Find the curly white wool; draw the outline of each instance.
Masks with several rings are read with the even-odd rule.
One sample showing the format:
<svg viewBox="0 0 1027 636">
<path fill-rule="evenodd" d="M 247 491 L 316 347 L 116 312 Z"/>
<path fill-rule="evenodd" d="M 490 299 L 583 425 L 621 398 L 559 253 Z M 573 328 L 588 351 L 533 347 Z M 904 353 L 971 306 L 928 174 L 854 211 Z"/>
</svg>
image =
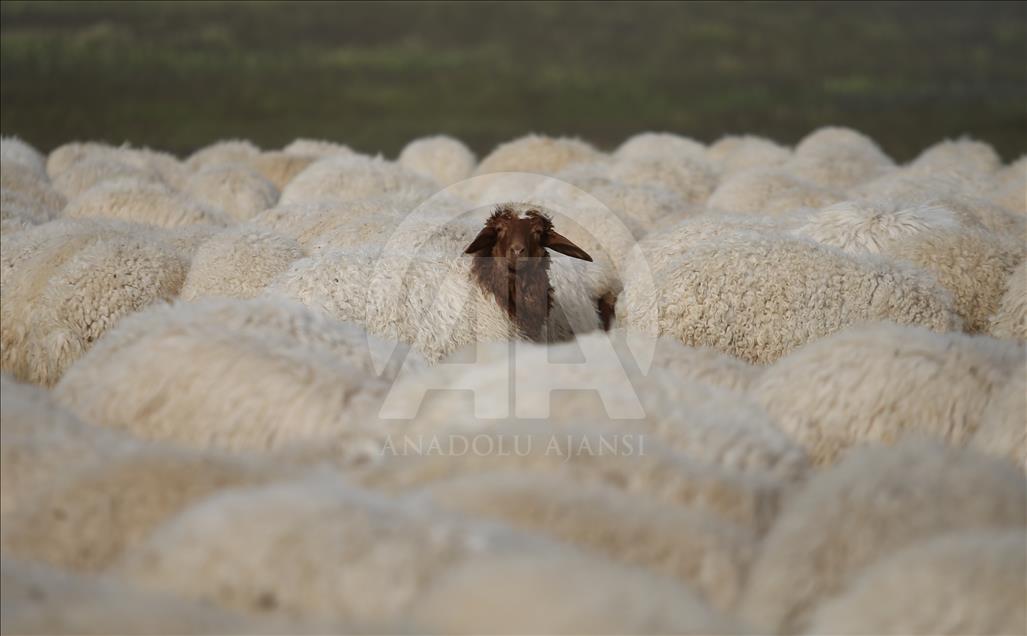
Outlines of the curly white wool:
<svg viewBox="0 0 1027 636">
<path fill-rule="evenodd" d="M 156 307 L 128 317 L 73 367 L 55 388 L 55 397 L 85 421 L 124 430 L 144 439 L 170 441 L 183 446 L 241 451 L 264 451 L 304 441 L 329 439 L 363 425 L 362 410 L 374 407 L 386 387 L 371 371 L 370 347 L 374 346 L 361 329 L 338 323 L 296 305 L 274 300 L 248 301 L 211 300 L 206 303 L 185 303 Z"/>
<path fill-rule="evenodd" d="M 182 254 L 143 226 L 108 220 L 61 219 L 3 237 L 3 277 L 1 283 L 4 302 L 0 304 L 3 370 L 20 379 L 50 385 L 57 381 L 69 365 L 89 349 L 95 341 L 123 317 L 152 303 L 176 297 L 189 268 Z"/>
<path fill-rule="evenodd" d="M 960 223 L 955 214 L 942 206 L 932 205 L 909 205 L 864 201 L 844 201 L 824 208 L 813 214 L 805 224 L 793 231 L 794 235 L 808 238 L 853 254 L 881 252 L 883 244 L 898 237 L 913 235 L 935 228 L 959 230 Z"/>
<path fill-rule="evenodd" d="M 1005 289 L 997 310 L 989 319 L 987 331 L 992 335 L 1001 338 L 1018 339 L 1022 341 L 1027 341 L 1027 260 L 1024 260 L 1010 275 L 1006 283 Z"/>
</svg>

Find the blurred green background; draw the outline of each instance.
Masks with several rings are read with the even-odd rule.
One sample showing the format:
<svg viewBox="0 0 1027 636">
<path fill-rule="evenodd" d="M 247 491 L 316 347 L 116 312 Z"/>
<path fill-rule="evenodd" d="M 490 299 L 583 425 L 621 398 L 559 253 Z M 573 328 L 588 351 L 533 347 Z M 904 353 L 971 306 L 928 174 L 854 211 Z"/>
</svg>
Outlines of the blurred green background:
<svg viewBox="0 0 1027 636">
<path fill-rule="evenodd" d="M 709 142 L 726 133 L 753 132 L 790 144 L 821 124 L 844 124 L 871 134 L 895 159 L 905 160 L 942 138 L 967 134 L 991 142 L 1008 161 L 1027 148 L 1027 3 L 581 3 L 3 2 L 0 11 L 2 62 L 0 126 L 4 135 L 17 134 L 46 151 L 76 138 L 126 142 L 186 153 L 219 138 L 243 137 L 272 148 L 301 136 L 341 140 L 360 150 L 394 155 L 410 138 L 443 132 L 463 138 L 480 155 L 501 141 L 529 132 L 578 135 L 608 149 L 639 130 L 672 130 Z"/>
</svg>

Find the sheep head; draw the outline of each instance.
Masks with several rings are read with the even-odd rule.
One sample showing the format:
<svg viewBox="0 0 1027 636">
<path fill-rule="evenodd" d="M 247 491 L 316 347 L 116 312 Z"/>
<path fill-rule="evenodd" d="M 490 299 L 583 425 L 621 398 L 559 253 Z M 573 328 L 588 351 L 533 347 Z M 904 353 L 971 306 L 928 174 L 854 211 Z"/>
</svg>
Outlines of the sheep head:
<svg viewBox="0 0 1027 636">
<path fill-rule="evenodd" d="M 551 218 L 536 210 L 528 210 L 521 219 L 516 212 L 508 208 L 499 206 L 486 222 L 485 226 L 466 249 L 465 253 L 505 260 L 511 270 L 515 269 L 520 258 L 540 259 L 546 256 L 545 249 L 550 249 L 572 257 L 588 261 L 593 260 L 586 252 L 555 230 Z"/>
<path fill-rule="evenodd" d="M 489 218 L 484 227 L 464 252 L 474 255 L 471 272 L 478 285 L 502 307 L 523 336 L 532 340 L 545 340 L 545 326 L 552 304 L 552 289 L 548 276 L 550 262 L 547 248 L 575 258 L 592 261 L 588 253 L 554 230 L 551 218 L 536 210 L 527 210 L 522 218 L 512 209 L 500 205 Z"/>
</svg>

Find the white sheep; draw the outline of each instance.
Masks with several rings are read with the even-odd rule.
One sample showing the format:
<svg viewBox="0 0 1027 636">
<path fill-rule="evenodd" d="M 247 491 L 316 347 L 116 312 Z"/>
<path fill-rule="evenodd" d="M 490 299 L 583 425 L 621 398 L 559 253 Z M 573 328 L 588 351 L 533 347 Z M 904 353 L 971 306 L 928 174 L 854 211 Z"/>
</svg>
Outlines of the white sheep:
<svg viewBox="0 0 1027 636">
<path fill-rule="evenodd" d="M 393 196 L 384 196 L 350 201 L 322 201 L 310 203 L 282 203 L 254 217 L 251 222 L 278 234 L 291 237 L 307 250 L 323 236 L 340 229 L 340 234 L 344 239 L 348 229 L 352 229 L 353 239 L 356 243 L 369 241 L 382 242 L 380 235 L 385 228 L 391 227 L 413 207 L 402 198 Z M 366 220 L 368 224 L 367 233 L 361 233 L 358 229 Z M 378 240 L 373 240 L 377 232 L 379 236 Z"/>
<path fill-rule="evenodd" d="M 649 273 L 636 263 L 630 270 L 616 308 L 623 325 L 654 335 L 674 336 L 687 345 L 710 347 L 750 362 L 766 364 L 804 344 L 861 321 L 882 320 L 924 326 L 940 332 L 960 328 L 949 294 L 927 273 L 868 255 L 855 256 L 800 238 L 746 231 L 727 241 L 714 242 L 679 253 L 678 259 Z"/>
<path fill-rule="evenodd" d="M 371 333 L 384 338 L 409 343 L 430 360 L 436 361 L 465 344 L 478 341 L 506 340 L 516 334 L 504 310 L 470 281 L 470 259 L 457 255 L 384 253 L 379 248 L 367 250 L 327 250 L 317 257 L 298 260 L 268 286 L 267 293 L 284 297 L 326 312 L 337 320 L 358 323 Z"/>
<path fill-rule="evenodd" d="M 199 203 L 186 196 L 175 192 L 163 184 L 141 183 L 134 180 L 116 179 L 100 183 L 70 200 L 61 215 L 68 218 L 109 218 L 170 228 L 199 223 L 223 226 L 233 222 L 231 218 L 219 209 Z"/>
<path fill-rule="evenodd" d="M 958 333 L 938 334 L 924 329 L 883 323 L 852 328 L 810 343 L 777 361 L 754 382 L 749 394 L 761 404 L 782 429 L 805 447 L 816 463 L 831 463 L 846 447 L 869 442 L 892 442 L 908 434 L 930 434 L 956 445 L 966 444 L 982 424 L 982 415 L 993 394 L 998 392 L 1016 368 L 1027 364 L 1024 351 L 987 337 L 973 337 Z"/>
<path fill-rule="evenodd" d="M 186 277 L 187 263 L 180 253 L 140 226 L 113 221 L 59 220 L 4 237 L 2 290 L 4 301 L 0 306 L 3 370 L 20 379 L 48 385 L 55 383 L 70 364 L 88 350 L 96 340 L 123 317 L 153 302 L 174 298 Z"/>
<path fill-rule="evenodd" d="M 1022 473 L 1014 467 L 965 450 L 908 441 L 893 447 L 870 446 L 850 452 L 842 462 L 809 482 L 791 498 L 766 537 L 752 569 L 740 613 L 760 633 L 801 633 L 810 626 L 810 615 L 819 604 L 841 594 L 865 567 L 900 550 L 946 532 L 1014 526 L 1022 533 L 1027 511 L 1027 489 Z"/>
<path fill-rule="evenodd" d="M 136 444 L 108 429 L 85 424 L 55 402 L 51 394 L 37 386 L 17 383 L 4 374 L 0 379 L 0 499 L 0 514 L 6 520 L 10 514 L 26 504 L 31 505 L 36 494 L 62 478 L 86 465 L 105 462 L 111 458 L 134 449 Z"/>
<path fill-rule="evenodd" d="M 312 157 L 318 159 L 337 154 L 355 154 L 353 150 L 344 144 L 323 140 L 316 140 L 304 138 L 297 138 L 282 148 L 283 152 L 292 155 Z"/>
<path fill-rule="evenodd" d="M 48 180 L 46 169 L 46 159 L 37 149 L 16 136 L 0 138 L 0 160 L 6 166 L 15 164 L 23 166 L 35 174 L 41 179 Z"/>
<path fill-rule="evenodd" d="M 54 211 L 38 204 L 22 193 L 0 187 L 0 217 L 2 221 L 3 235 L 32 227 L 53 220 L 57 216 Z"/>
<path fill-rule="evenodd" d="M 986 189 L 988 180 L 969 181 L 963 178 L 954 178 L 952 174 L 921 173 L 907 167 L 895 170 L 882 177 L 849 189 L 849 198 L 873 203 L 905 207 L 925 205 L 948 209 L 957 216 L 961 224 L 968 227 L 980 226 L 992 231 L 1014 234 L 1024 233 L 1027 220 L 989 199 L 993 192 Z"/>
<path fill-rule="evenodd" d="M 185 301 L 207 296 L 220 296 L 243 299 L 257 296 L 278 275 L 287 269 L 291 263 L 308 255 L 295 240 L 247 223 L 220 232 L 201 244 L 194 254 L 188 274 L 180 292 L 180 297 Z"/>
<path fill-rule="evenodd" d="M 7 190 L 0 190 L 0 234 L 9 235 L 37 225 L 34 221 L 31 207 L 24 204 L 21 196 Z"/>
<path fill-rule="evenodd" d="M 400 369 L 395 364 L 379 364 L 377 358 L 394 348 L 388 343 L 374 339 L 352 325 L 342 324 L 297 303 L 277 298 L 261 298 L 246 300 L 219 298 L 208 298 L 185 303 L 153 308 L 119 324 L 118 331 L 107 338 L 103 348 L 94 355 L 96 364 L 110 364 L 109 357 L 119 353 L 124 346 L 134 346 L 137 341 L 163 329 L 171 330 L 178 328 L 186 330 L 217 326 L 235 333 L 259 339 L 285 338 L 298 345 L 329 353 L 336 361 L 359 368 L 367 376 L 378 375 L 388 379 L 393 379 Z M 420 367 L 426 366 L 416 360 L 410 360 Z"/>
<path fill-rule="evenodd" d="M 471 516 L 505 523 L 519 530 L 539 534 L 593 551 L 625 564 L 648 568 L 679 580 L 696 590 L 715 607 L 722 610 L 729 608 L 740 595 L 749 563 L 755 550 L 755 539 L 751 533 L 703 514 L 634 497 L 612 487 L 594 484 L 570 484 L 556 477 L 509 474 L 486 474 L 433 482 L 420 494 L 437 507 Z"/>
<path fill-rule="evenodd" d="M 1027 220 L 974 192 L 968 194 L 948 181 L 936 179 L 923 179 L 903 177 L 882 185 L 880 191 L 854 189 L 850 191 L 860 203 L 900 209 L 926 207 L 944 210 L 953 215 L 961 226 L 986 229 L 1001 234 L 1022 234 L 1027 228 Z"/>
<path fill-rule="evenodd" d="M 829 189 L 845 189 L 881 176 L 894 169 L 895 165 L 892 159 L 885 154 L 872 139 L 854 130 L 840 127 L 823 127 L 804 137 L 796 146 L 790 159 L 784 164 L 783 169 L 801 179 Z"/>
<path fill-rule="evenodd" d="M 971 333 L 986 331 L 989 319 L 999 308 L 1008 279 L 1027 254 L 1027 244 L 1019 237 L 1002 236 L 986 230 L 973 228 L 944 228 L 938 227 L 911 235 L 890 238 L 882 242 L 881 255 L 887 258 L 910 263 L 932 274 L 940 284 L 952 294 L 955 309 L 963 320 L 965 330 Z"/>
<path fill-rule="evenodd" d="M 266 151 L 244 160 L 244 164 L 261 175 L 273 184 L 278 191 L 283 190 L 288 183 L 298 174 L 317 159 L 317 157 L 291 154 L 284 151 Z"/>
<path fill-rule="evenodd" d="M 85 421 L 124 430 L 144 439 L 167 440 L 189 447 L 263 451 L 307 440 L 323 440 L 361 427 L 360 409 L 374 404 L 386 387 L 368 370 L 374 368 L 369 351 L 375 344 L 362 331 L 281 301 L 217 301 L 156 307 L 128 317 L 70 370 L 53 391 L 59 400 Z"/>
<path fill-rule="evenodd" d="M 115 570 L 134 583 L 252 614 L 351 622 L 367 623 L 400 621 L 432 582 L 455 564 L 494 553 L 529 551 L 558 552 L 557 548 L 494 525 L 475 524 L 462 517 L 447 515 L 423 505 L 393 501 L 359 490 L 329 472 L 316 471 L 309 477 L 262 487 L 226 491 L 192 507 L 156 531 L 144 543 L 129 551 Z"/>
<path fill-rule="evenodd" d="M 151 149 L 146 147 L 139 148 L 123 145 L 117 149 L 119 158 L 128 163 L 155 173 L 159 176 L 164 183 L 176 190 L 182 190 L 191 172 L 190 168 L 175 156 L 169 153 Z"/>
<path fill-rule="evenodd" d="M 646 132 L 634 135 L 627 139 L 618 147 L 613 156 L 616 160 L 627 159 L 639 159 L 662 158 L 675 159 L 683 157 L 701 160 L 705 157 L 707 149 L 702 143 L 690 138 L 673 133 L 663 132 Z"/>
<path fill-rule="evenodd" d="M 115 577 L 75 574 L 35 563 L 22 561 L 4 556 L 0 562 L 0 603 L 4 609 L 0 616 L 0 630 L 5 634 L 165 634 L 301 633 L 302 626 L 270 621 L 247 620 L 204 604 L 187 602 L 176 597 L 140 590 Z"/>
<path fill-rule="evenodd" d="M 392 252 L 399 245 L 412 252 L 448 255 L 460 254 L 471 243 L 482 226 L 471 217 L 459 217 L 455 219 L 442 219 L 429 213 L 420 218 L 407 217 L 404 213 L 375 215 L 372 209 L 378 206 L 368 201 L 368 208 L 365 214 L 354 214 L 343 222 L 333 222 L 334 227 L 321 232 L 310 244 L 309 251 L 313 257 L 334 252 L 356 251 L 370 253 Z M 354 202 L 348 211 L 354 213 L 361 202 Z M 386 202 L 385 210 L 392 208 L 392 204 Z"/>
<path fill-rule="evenodd" d="M 180 226 L 159 231 L 158 235 L 163 242 L 177 251 L 185 261 L 190 262 L 201 244 L 224 230 L 224 226 L 200 223 Z"/>
<path fill-rule="evenodd" d="M 51 180 L 55 179 L 74 165 L 91 158 L 110 159 L 117 159 L 116 149 L 108 144 L 99 142 L 71 142 L 57 147 L 51 151 L 46 160 L 46 172 Z"/>
<path fill-rule="evenodd" d="M 992 192 L 990 196 L 991 200 L 1020 215 L 1027 215 L 1027 155 L 1023 155 L 1011 164 L 999 170 L 995 175 L 996 191 Z"/>
<path fill-rule="evenodd" d="M 222 140 L 209 145 L 194 152 L 185 162 L 186 167 L 193 172 L 198 172 L 208 168 L 212 168 L 227 165 L 243 164 L 260 153 L 260 149 L 252 143 L 246 140 Z"/>
<path fill-rule="evenodd" d="M 775 426 L 762 410 L 738 394 L 700 383 L 667 370 L 675 351 L 656 352 L 654 366 L 645 376 L 635 371 L 627 353 L 617 353 L 603 332 L 581 335 L 573 342 L 554 345 L 523 345 L 512 350 L 504 343 L 457 353 L 449 363 L 403 379 L 394 387 L 383 410 L 383 418 L 414 417 L 413 421 L 401 420 L 382 422 L 381 427 L 400 435 L 441 435 L 456 429 L 472 432 L 491 429 L 513 418 L 543 420 L 555 430 L 583 428 L 658 444 L 690 460 L 736 472 L 792 480 L 803 475 L 808 462 L 804 452 Z M 638 350 L 659 348 L 659 342 L 643 343 Z M 697 363 L 688 373 L 693 377 L 704 374 Z M 510 382 L 513 386 L 514 409 L 508 409 Z M 453 389 L 440 394 L 426 395 L 429 389 Z M 474 407 L 467 405 L 467 390 L 473 391 Z M 711 366 L 723 369 L 724 363 L 715 359 Z M 471 364 L 456 362 L 477 355 Z M 585 363 L 571 363 L 584 353 Z M 691 356 L 684 359 L 699 363 L 700 356 Z"/>
<path fill-rule="evenodd" d="M 966 194 L 965 185 L 961 180 L 954 179 L 951 174 L 938 174 L 915 172 L 907 166 L 889 171 L 874 179 L 856 185 L 846 190 L 847 197 L 853 199 L 891 202 L 900 204 L 915 203 L 929 203 L 942 196 Z"/>
<path fill-rule="evenodd" d="M 898 237 L 911 236 L 935 228 L 959 231 L 961 224 L 955 213 L 943 206 L 924 204 L 905 205 L 893 203 L 849 200 L 828 206 L 811 215 L 806 223 L 792 232 L 797 236 L 805 237 L 822 244 L 834 247 L 853 254 L 871 253 L 878 254 L 882 252 L 882 244 Z"/>
<path fill-rule="evenodd" d="M 386 246 L 398 231 L 409 236 L 409 240 L 427 239 L 434 235 L 451 235 L 468 241 L 453 252 L 461 251 L 481 227 L 470 224 L 470 219 L 456 218 L 450 219 L 439 217 L 440 213 L 451 212 L 454 217 L 463 212 L 467 205 L 442 193 L 423 203 L 402 194 L 385 195 L 345 201 L 324 201 L 313 203 L 281 204 L 255 217 L 252 223 L 294 239 L 314 255 L 333 247 L 337 248 Z M 411 246 L 403 236 L 394 238 L 397 245 Z"/>
<path fill-rule="evenodd" d="M 791 156 L 791 149 L 766 138 L 750 135 L 727 135 L 719 139 L 707 148 L 706 157 L 722 175 L 726 176 L 752 169 L 761 169 L 777 167 L 785 163 Z"/>
<path fill-rule="evenodd" d="M 956 215 L 965 227 L 982 227 L 999 233 L 1022 234 L 1027 226 L 1027 221 L 1021 216 L 990 200 L 991 191 L 987 189 L 990 181 L 982 178 L 976 181 L 955 177 L 951 174 L 921 173 L 907 167 L 893 171 L 883 177 L 850 189 L 850 198 L 865 201 L 903 206 L 927 205 L 946 208 Z"/>
<path fill-rule="evenodd" d="M 761 374 L 763 370 L 737 358 L 709 348 L 702 347 L 698 348 L 686 346 L 676 339 L 663 337 L 655 340 L 651 369 L 661 369 L 683 383 L 697 382 L 741 393 L 745 393 Z M 638 337 L 639 334 L 623 333 L 627 337 Z M 610 332 L 612 336 L 620 336 L 620 330 Z M 599 337 L 599 333 L 595 335 L 584 337 Z"/>
<path fill-rule="evenodd" d="M 972 180 L 983 179 L 994 175 L 1001 166 L 1001 159 L 990 144 L 970 138 L 965 137 L 955 140 L 944 140 L 924 150 L 909 166 L 914 173 L 947 175 L 946 174 L 956 175 Z"/>
<path fill-rule="evenodd" d="M 1027 341 L 1027 260 L 1024 260 L 1009 276 L 1006 282 L 1005 289 L 998 307 L 994 314 L 989 318 L 987 332 L 996 337 Z"/>
<path fill-rule="evenodd" d="M 701 601 L 687 588 L 670 579 L 572 554 L 519 554 L 481 557 L 455 567 L 433 584 L 411 611 L 412 621 L 434 633 L 459 634 L 515 633 L 522 634 L 720 634 L 741 633 L 745 630 L 734 621 L 717 613 Z"/>
<path fill-rule="evenodd" d="M 1016 462 L 1027 472 L 1027 366 L 1021 364 L 1018 370 L 1009 377 L 1004 386 L 993 393 L 981 416 L 981 424 L 970 441 L 972 446 L 982 451 L 1002 457 L 1006 457 Z"/>
<path fill-rule="evenodd" d="M 714 211 L 766 215 L 777 215 L 789 213 L 805 208 L 820 208 L 843 200 L 843 194 L 800 179 L 778 168 L 759 168 L 738 172 L 724 179 L 706 201 L 707 208 Z"/>
<path fill-rule="evenodd" d="M 200 170 L 191 175 L 184 187 L 184 191 L 202 203 L 221 210 L 235 220 L 247 220 L 274 206 L 279 198 L 279 192 L 272 183 L 260 174 L 241 164 L 221 164 Z"/>
<path fill-rule="evenodd" d="M 399 195 L 408 197 L 427 198 L 438 189 L 433 180 L 422 176 L 398 164 L 376 157 L 352 154 L 340 154 L 326 157 L 311 164 L 292 179 L 282 192 L 281 204 L 312 203 L 328 200 L 345 201 L 387 195 Z"/>
<path fill-rule="evenodd" d="M 65 196 L 52 187 L 48 179 L 41 177 L 29 168 L 19 164 L 4 161 L 0 166 L 0 188 L 18 194 L 34 211 L 49 218 L 57 217 L 68 201 Z"/>
<path fill-rule="evenodd" d="M 959 219 L 962 224 L 967 227 L 979 226 L 996 233 L 1011 236 L 1019 236 L 1027 232 L 1027 219 L 1023 215 L 1019 215 L 995 203 L 975 194 L 941 194 L 932 196 L 927 200 L 933 204 L 951 210 Z"/>
<path fill-rule="evenodd" d="M 351 478 L 366 487 L 391 494 L 408 492 L 439 480 L 488 473 L 532 473 L 581 484 L 597 484 L 614 487 L 635 497 L 703 511 L 759 535 L 766 531 L 775 517 L 788 484 L 762 471 L 741 472 L 690 459 L 668 449 L 657 440 L 631 433 L 617 437 L 615 431 L 596 429 L 586 423 L 579 428 L 517 421 L 479 430 L 453 429 L 425 435 L 389 434 L 380 441 L 379 454 L 384 461 L 368 464 L 351 474 Z"/>
<path fill-rule="evenodd" d="M 1027 552 L 1024 531 L 1020 529 L 955 533 L 913 545 L 875 563 L 856 578 L 841 596 L 818 607 L 811 621 L 810 634 L 872 634 L 899 636 L 914 634 L 931 634 L 957 636 L 968 634 L 1020 634 L 1027 623 Z"/>
<path fill-rule="evenodd" d="M 555 138 L 541 135 L 528 135 L 498 145 L 492 152 L 482 159 L 475 172 L 476 175 L 501 172 L 521 172 L 553 175 L 574 163 L 582 163 L 596 160 L 602 157 L 601 153 L 589 144 L 576 138 L 560 137 Z"/>
<path fill-rule="evenodd" d="M 695 158 L 686 155 L 678 157 L 633 157 L 620 159 L 614 162 L 609 170 L 609 176 L 614 180 L 633 185 L 653 185 L 666 188 L 678 194 L 688 205 L 704 205 L 718 186 L 718 178 L 714 170 L 704 157 Z"/>
<path fill-rule="evenodd" d="M 596 179 L 582 179 L 572 169 L 558 174 L 557 179 L 580 189 L 601 202 L 623 222 L 625 223 L 636 237 L 640 237 L 654 228 L 659 223 L 667 219 L 679 220 L 700 213 L 699 206 L 689 204 L 678 194 L 668 188 L 654 184 L 642 185 L 632 185 L 606 178 Z"/>
<path fill-rule="evenodd" d="M 56 190 L 69 199 L 73 199 L 90 189 L 104 182 L 114 180 L 129 181 L 141 184 L 160 184 L 164 182 L 154 170 L 132 164 L 124 160 L 112 149 L 112 156 L 87 156 L 81 160 L 70 165 L 53 179 L 53 185 Z"/>
<path fill-rule="evenodd" d="M 314 256 L 341 250 L 353 250 L 379 252 L 402 245 L 410 251 L 427 252 L 452 255 L 461 253 L 472 242 L 482 224 L 469 217 L 461 217 L 447 221 L 427 213 L 423 218 L 410 218 L 402 214 L 388 215 L 376 215 L 369 209 L 366 214 L 354 215 L 343 223 L 335 223 L 336 227 L 323 231 L 310 244 L 309 252 Z M 354 202 L 348 211 L 355 212 L 358 202 Z M 393 205 L 386 203 L 385 210 L 391 209 Z M 370 204 L 369 208 L 375 208 L 375 204 Z"/>
<path fill-rule="evenodd" d="M 283 471 L 271 465 L 261 465 L 221 457 L 154 448 L 144 448 L 95 462 L 76 471 L 65 471 L 65 478 L 55 480 L 29 500 L 21 502 L 15 513 L 5 516 L 0 538 L 0 544 L 6 554 L 78 571 L 98 572 L 107 568 L 126 550 L 142 542 L 161 524 L 189 506 L 221 490 L 268 481 Z"/>
<path fill-rule="evenodd" d="M 168 185 L 176 189 L 181 189 L 190 170 L 176 157 L 171 154 L 147 148 L 135 148 L 126 144 L 118 147 L 96 142 L 74 142 L 57 147 L 47 158 L 46 170 L 51 179 L 56 179 L 73 168 L 78 164 L 93 160 L 99 160 L 99 165 L 118 164 L 126 165 L 144 173 L 151 180 L 155 176 Z"/>
<path fill-rule="evenodd" d="M 430 178 L 443 187 L 471 177 L 477 164 L 476 157 L 467 146 L 457 139 L 443 135 L 415 139 L 407 144 L 402 150 L 397 160 L 400 165 L 414 172 Z"/>
<path fill-rule="evenodd" d="M 776 235 L 793 231 L 808 222 L 812 212 L 807 210 L 779 216 L 710 213 L 700 214 L 666 224 L 650 233 L 638 244 L 641 254 L 632 254 L 627 258 L 625 276 L 630 277 L 637 273 L 633 269 L 639 265 L 638 259 L 647 266 L 653 276 L 679 260 L 682 254 L 689 250 L 713 244 L 744 243 L 751 238 L 763 235 Z"/>
</svg>

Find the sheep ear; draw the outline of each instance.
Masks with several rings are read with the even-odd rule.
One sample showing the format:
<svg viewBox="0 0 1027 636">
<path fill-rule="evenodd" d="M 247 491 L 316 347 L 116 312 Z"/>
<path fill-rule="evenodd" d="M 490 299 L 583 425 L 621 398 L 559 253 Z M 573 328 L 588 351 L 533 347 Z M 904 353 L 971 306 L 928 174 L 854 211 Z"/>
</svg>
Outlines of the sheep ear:
<svg viewBox="0 0 1027 636">
<path fill-rule="evenodd" d="M 497 233 L 495 228 L 491 226 L 485 226 L 479 233 L 472 242 L 465 250 L 464 254 L 474 254 L 483 250 L 489 250 L 495 245 L 497 238 Z"/>
<path fill-rule="evenodd" d="M 552 230 L 546 233 L 547 237 L 545 241 L 544 247 L 557 251 L 571 257 L 591 262 L 593 260 L 591 256 L 564 236 Z"/>
</svg>

